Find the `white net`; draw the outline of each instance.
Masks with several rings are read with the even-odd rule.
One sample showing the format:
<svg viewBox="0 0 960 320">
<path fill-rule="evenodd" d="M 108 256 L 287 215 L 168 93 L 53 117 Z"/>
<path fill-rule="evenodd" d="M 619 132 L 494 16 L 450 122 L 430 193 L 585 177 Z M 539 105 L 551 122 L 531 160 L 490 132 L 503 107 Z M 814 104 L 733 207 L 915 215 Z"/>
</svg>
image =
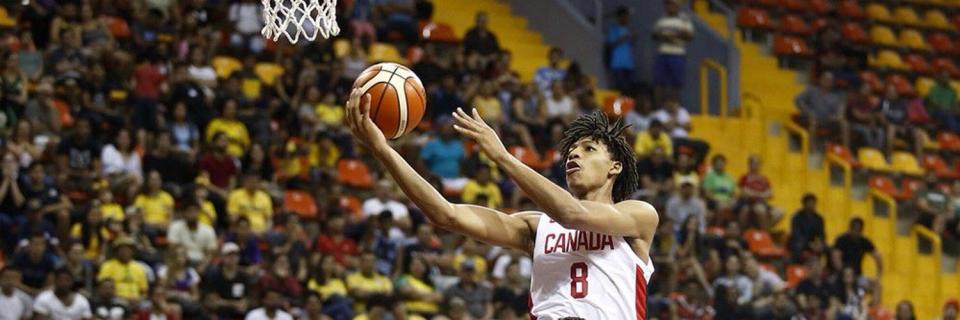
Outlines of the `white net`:
<svg viewBox="0 0 960 320">
<path fill-rule="evenodd" d="M 301 37 L 311 41 L 315 40 L 318 34 L 325 38 L 336 36 L 340 30 L 336 20 L 336 0 L 262 0 L 263 8 L 264 26 L 262 33 L 264 37 L 276 41 L 282 36 L 286 37 L 292 44 L 299 41 Z"/>
</svg>

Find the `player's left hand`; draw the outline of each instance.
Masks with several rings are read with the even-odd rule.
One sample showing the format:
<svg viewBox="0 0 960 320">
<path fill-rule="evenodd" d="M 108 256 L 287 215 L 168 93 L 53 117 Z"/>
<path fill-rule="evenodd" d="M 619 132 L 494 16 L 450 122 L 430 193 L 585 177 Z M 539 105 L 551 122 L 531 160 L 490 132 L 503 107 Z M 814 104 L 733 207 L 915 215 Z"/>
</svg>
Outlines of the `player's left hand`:
<svg viewBox="0 0 960 320">
<path fill-rule="evenodd" d="M 454 129 L 460 133 L 476 142 L 482 152 L 486 153 L 487 156 L 493 159 L 509 154 L 493 128 L 486 124 L 479 114 L 475 107 L 472 111 L 472 115 L 469 115 L 459 107 L 452 115 L 456 121 Z"/>
</svg>

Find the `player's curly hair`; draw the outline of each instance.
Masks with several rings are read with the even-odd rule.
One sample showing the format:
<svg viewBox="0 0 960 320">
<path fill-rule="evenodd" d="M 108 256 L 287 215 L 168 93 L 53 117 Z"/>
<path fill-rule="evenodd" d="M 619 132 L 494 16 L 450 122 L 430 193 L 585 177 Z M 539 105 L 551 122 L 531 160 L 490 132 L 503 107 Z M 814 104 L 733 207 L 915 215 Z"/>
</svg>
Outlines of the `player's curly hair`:
<svg viewBox="0 0 960 320">
<path fill-rule="evenodd" d="M 568 157 L 572 146 L 582 138 L 589 137 L 604 144 L 610 154 L 612 160 L 620 162 L 622 166 L 622 171 L 615 179 L 612 197 L 615 202 L 627 199 L 639 186 L 639 174 L 637 168 L 637 164 L 632 147 L 627 141 L 624 132 L 628 126 L 621 119 L 611 122 L 606 115 L 598 110 L 590 114 L 583 115 L 574 120 L 564 132 L 564 136 L 559 143 L 559 149 L 564 159 Z"/>
</svg>

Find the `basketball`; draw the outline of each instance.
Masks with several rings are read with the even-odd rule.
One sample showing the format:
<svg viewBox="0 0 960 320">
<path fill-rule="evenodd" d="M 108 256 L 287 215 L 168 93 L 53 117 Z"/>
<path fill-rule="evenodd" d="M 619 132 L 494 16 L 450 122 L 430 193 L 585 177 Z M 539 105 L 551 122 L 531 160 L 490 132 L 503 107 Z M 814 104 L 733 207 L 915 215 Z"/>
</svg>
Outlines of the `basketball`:
<svg viewBox="0 0 960 320">
<path fill-rule="evenodd" d="M 353 87 L 359 89 L 362 94 L 370 93 L 370 117 L 388 139 L 396 139 L 411 131 L 418 126 L 425 112 L 426 102 L 425 90 L 419 78 L 408 68 L 399 64 L 386 62 L 371 66 L 363 71 L 355 81 Z"/>
</svg>

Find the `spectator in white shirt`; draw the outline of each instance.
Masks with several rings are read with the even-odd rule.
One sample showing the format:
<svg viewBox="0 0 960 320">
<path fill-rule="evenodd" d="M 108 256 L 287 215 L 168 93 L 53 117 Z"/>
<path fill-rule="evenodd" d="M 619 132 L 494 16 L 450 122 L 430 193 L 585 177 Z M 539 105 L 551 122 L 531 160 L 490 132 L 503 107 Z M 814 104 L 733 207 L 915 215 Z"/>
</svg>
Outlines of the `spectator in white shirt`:
<svg viewBox="0 0 960 320">
<path fill-rule="evenodd" d="M 16 288 L 16 283 L 19 282 L 20 274 L 18 270 L 12 266 L 8 266 L 0 270 L 0 320 L 9 320 L 30 319 L 32 316 L 32 298 L 27 294 Z"/>
<path fill-rule="evenodd" d="M 200 204 L 192 199 L 188 199 L 184 206 L 184 212 L 183 219 L 175 220 L 170 226 L 167 233 L 167 238 L 170 243 L 182 246 L 186 249 L 187 256 L 191 263 L 201 266 L 205 266 L 209 262 L 208 257 L 212 257 L 217 247 L 217 237 L 215 231 L 211 226 L 199 223 L 199 216 L 201 209 Z"/>
<path fill-rule="evenodd" d="M 678 0 L 664 0 L 664 6 L 666 15 L 658 19 L 654 25 L 653 38 L 659 42 L 656 59 L 654 63 L 654 84 L 658 92 L 657 98 L 666 95 L 675 94 L 683 87 L 686 73 L 686 57 L 685 46 L 692 39 L 694 28 L 690 18 L 684 14 L 680 13 L 680 8 Z"/>
<path fill-rule="evenodd" d="M 248 49 L 254 53 L 260 53 L 265 47 L 264 39 L 260 33 L 264 25 L 262 18 L 263 11 L 258 1 L 254 0 L 242 0 L 232 4 L 229 8 L 228 19 L 234 23 L 234 33 L 230 36 L 231 46 Z"/>
<path fill-rule="evenodd" d="M 635 100 L 636 106 L 633 111 L 628 113 L 624 116 L 624 120 L 627 125 L 631 125 L 629 129 L 636 133 L 647 131 L 650 125 L 651 121 L 655 119 L 653 112 L 651 99 L 649 94 L 638 94 Z"/>
<path fill-rule="evenodd" d="M 652 117 L 664 124 L 672 139 L 675 150 L 680 150 L 681 147 L 689 147 L 694 153 L 694 157 L 698 165 L 703 162 L 709 150 L 709 144 L 701 140 L 689 138 L 689 133 L 692 129 L 691 124 L 691 118 L 689 112 L 680 104 L 676 95 L 671 94 L 664 98 L 664 108 L 654 113 Z"/>
<path fill-rule="evenodd" d="M 366 200 L 362 205 L 362 211 L 365 219 L 374 216 L 378 216 L 384 211 L 390 211 L 395 221 L 399 222 L 408 220 L 409 216 L 409 209 L 402 203 L 393 199 L 391 192 L 393 184 L 390 180 L 382 179 L 377 182 L 374 187 L 374 197 Z"/>
<path fill-rule="evenodd" d="M 563 86 L 562 81 L 554 81 L 551 86 L 551 90 L 545 101 L 548 122 L 558 122 L 565 124 L 570 124 L 577 115 L 578 106 L 576 101 L 568 94 Z"/>
<path fill-rule="evenodd" d="M 131 133 L 128 129 L 120 129 L 116 134 L 114 143 L 106 145 L 101 151 L 100 157 L 102 165 L 102 173 L 107 176 L 112 186 L 135 187 L 141 183 L 142 179 L 142 164 L 140 155 L 134 149 Z"/>
<path fill-rule="evenodd" d="M 262 303 L 263 307 L 254 309 L 247 313 L 245 320 L 293 320 L 293 317 L 288 313 L 281 309 L 283 302 L 283 296 L 278 292 L 269 288 L 263 295 Z"/>
<path fill-rule="evenodd" d="M 33 311 L 35 315 L 46 319 L 69 320 L 93 319 L 92 311 L 88 300 L 82 295 L 75 292 L 73 275 L 67 269 L 60 269 L 55 272 L 54 284 L 54 288 L 43 292 L 38 295 L 33 306 Z"/>
</svg>

